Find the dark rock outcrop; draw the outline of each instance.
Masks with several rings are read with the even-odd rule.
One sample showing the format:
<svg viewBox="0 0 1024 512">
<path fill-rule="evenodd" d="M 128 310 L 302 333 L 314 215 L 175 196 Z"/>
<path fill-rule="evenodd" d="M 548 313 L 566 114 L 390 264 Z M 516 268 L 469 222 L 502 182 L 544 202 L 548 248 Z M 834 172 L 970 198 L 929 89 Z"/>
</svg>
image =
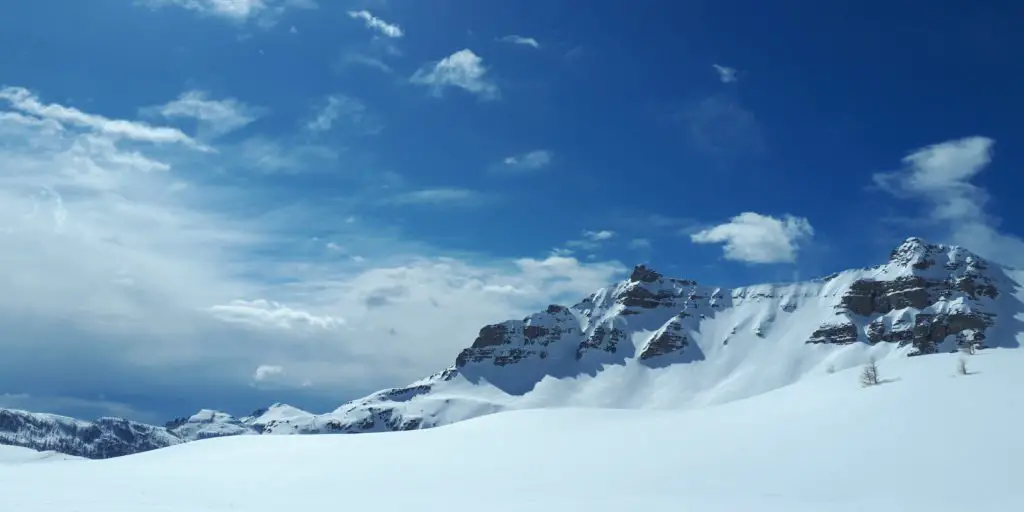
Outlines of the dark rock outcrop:
<svg viewBox="0 0 1024 512">
<path fill-rule="evenodd" d="M 642 349 L 639 355 L 639 360 L 647 360 L 652 358 L 669 354 L 683 350 L 689 345 L 689 340 L 685 333 L 682 325 L 680 321 L 672 321 L 652 336 Z"/>
<path fill-rule="evenodd" d="M 834 344 L 841 345 L 853 343 L 858 340 L 858 327 L 850 321 L 846 320 L 833 323 L 822 324 L 817 330 L 812 333 L 810 338 L 805 342 L 809 344 Z"/>
</svg>

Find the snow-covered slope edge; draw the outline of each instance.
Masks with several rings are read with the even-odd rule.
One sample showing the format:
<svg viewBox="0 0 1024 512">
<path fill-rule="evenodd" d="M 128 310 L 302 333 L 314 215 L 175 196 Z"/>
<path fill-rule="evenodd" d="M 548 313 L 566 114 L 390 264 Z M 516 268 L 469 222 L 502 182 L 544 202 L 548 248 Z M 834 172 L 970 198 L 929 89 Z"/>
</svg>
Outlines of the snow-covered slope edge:
<svg viewBox="0 0 1024 512">
<path fill-rule="evenodd" d="M 342 500 L 346 507 L 384 512 L 443 508 L 447 512 L 480 511 L 620 512 L 624 511 L 893 512 L 997 512 L 1024 510 L 1024 491 L 1019 484 L 1019 461 L 1024 459 L 1024 443 L 1020 443 L 1024 352 L 997 348 L 967 358 L 972 375 L 956 376 L 956 355 L 885 359 L 879 365 L 882 377 L 891 382 L 867 389 L 859 386 L 857 368 L 809 377 L 791 386 L 719 406 L 686 411 L 555 409 L 506 412 L 434 429 L 378 435 L 336 436 L 241 436 L 201 441 L 106 461 L 57 461 L 44 464 L 0 465 L 0 492 L 6 509 L 47 512 L 75 510 L 79 512 L 197 510 L 245 510 L 251 512 L 316 509 Z"/>
<path fill-rule="evenodd" d="M 692 280 L 668 278 L 644 266 L 636 267 L 629 279 L 591 295 L 572 307 L 553 305 L 526 318 L 483 327 L 473 345 L 461 352 L 451 367 L 405 387 L 385 390 L 345 404 L 331 413 L 269 422 L 265 434 L 348 433 L 418 429 L 438 426 L 504 410 L 571 406 L 646 408 L 686 408 L 735 400 L 786 386 L 808 376 L 852 367 L 872 358 L 879 360 L 954 351 L 964 346 L 1018 348 L 1023 341 L 1024 309 L 1019 276 L 960 247 L 931 244 L 911 237 L 892 251 L 886 264 L 842 272 L 809 282 L 728 289 L 702 286 Z"/>
</svg>

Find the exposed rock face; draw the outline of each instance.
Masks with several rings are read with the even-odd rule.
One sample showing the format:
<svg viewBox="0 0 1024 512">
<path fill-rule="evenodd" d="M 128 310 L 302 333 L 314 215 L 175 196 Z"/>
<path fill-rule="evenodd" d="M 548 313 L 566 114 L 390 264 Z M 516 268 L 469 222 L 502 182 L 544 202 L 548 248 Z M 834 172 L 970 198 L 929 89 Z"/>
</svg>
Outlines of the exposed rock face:
<svg viewBox="0 0 1024 512">
<path fill-rule="evenodd" d="M 850 321 L 848 320 L 842 322 L 828 323 L 821 326 L 813 333 L 806 343 L 823 343 L 843 345 L 853 343 L 858 341 L 858 331 L 857 326 Z"/>
<path fill-rule="evenodd" d="M 163 428 L 116 418 L 101 418 L 92 423 L 62 416 L 6 409 L 0 409 L 0 444 L 18 446 L 43 451 L 53 451 L 87 458 L 102 459 L 141 452 L 178 444 L 181 440 Z"/>
<path fill-rule="evenodd" d="M 652 336 L 642 348 L 638 357 L 641 360 L 646 360 L 665 355 L 681 351 L 689 345 L 689 340 L 683 328 L 683 322 L 689 315 L 685 313 L 680 313 Z"/>
<path fill-rule="evenodd" d="M 456 357 L 455 368 L 463 368 L 469 364 L 487 361 L 496 366 L 504 366 L 517 363 L 526 359 L 545 359 L 549 356 L 548 346 L 565 338 L 579 336 L 579 323 L 571 311 L 564 306 L 552 305 L 545 310 L 520 320 L 508 321 L 483 327 L 471 347 L 464 350 Z"/>
<path fill-rule="evenodd" d="M 985 308 L 985 301 L 998 298 L 999 292 L 986 261 L 958 247 L 928 244 L 917 238 L 909 238 L 891 253 L 889 265 L 878 267 L 877 277 L 860 279 L 852 283 L 840 301 L 839 311 L 863 317 L 875 317 L 867 325 L 865 336 L 871 343 L 888 342 L 914 346 L 911 356 L 935 353 L 948 336 L 957 336 L 957 344 L 980 345 L 985 338 L 985 330 L 994 324 L 994 315 L 975 311 Z M 828 337 L 829 329 L 826 325 L 808 342 L 825 342 L 828 338 L 839 344 L 856 340 L 856 326 L 850 324 L 845 327 L 845 335 Z M 882 317 L 891 313 L 916 310 L 888 326 Z"/>
</svg>

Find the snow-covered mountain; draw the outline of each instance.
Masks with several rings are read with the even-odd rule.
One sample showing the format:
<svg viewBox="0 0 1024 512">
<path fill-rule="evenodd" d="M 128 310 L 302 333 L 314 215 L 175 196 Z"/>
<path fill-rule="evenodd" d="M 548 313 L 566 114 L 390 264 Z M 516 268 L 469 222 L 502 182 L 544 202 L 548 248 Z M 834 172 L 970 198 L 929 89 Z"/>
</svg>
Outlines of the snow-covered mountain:
<svg viewBox="0 0 1024 512">
<path fill-rule="evenodd" d="M 299 420 L 312 414 L 284 404 L 275 404 L 268 408 L 259 410 L 248 416 L 239 419 L 223 412 L 204 409 L 191 416 L 174 420 L 162 427 L 116 418 L 101 418 L 91 422 L 58 415 L 0 408 L 0 445 L 21 447 L 41 452 L 51 451 L 85 458 L 102 459 L 142 452 L 191 441 L 228 436 L 261 434 L 268 423 L 284 419 Z"/>
<path fill-rule="evenodd" d="M 930 244 L 911 237 L 890 253 L 887 263 L 870 268 L 850 270 L 807 282 L 759 285 L 732 289 L 704 286 L 687 279 L 669 278 L 641 265 L 624 281 L 600 290 L 571 307 L 552 305 L 525 318 L 484 326 L 471 346 L 458 353 L 452 366 L 405 387 L 384 390 L 347 403 L 330 413 L 315 415 L 279 403 L 241 419 L 210 409 L 169 423 L 164 428 L 135 425 L 132 438 L 108 436 L 119 441 L 116 448 L 93 449 L 78 431 L 62 427 L 28 428 L 32 421 L 5 422 L 0 410 L 0 444 L 13 444 L 89 457 L 105 457 L 206 438 L 254 434 L 352 433 L 407 430 L 434 427 L 506 410 L 563 407 L 601 407 L 663 409 L 691 408 L 749 397 L 791 384 L 808 376 L 842 370 L 868 361 L 953 351 L 960 347 L 1019 347 L 1024 340 L 1024 295 L 1021 291 L 1022 273 L 991 263 L 960 247 Z"/>
<path fill-rule="evenodd" d="M 238 418 L 223 412 L 206 409 L 200 411 L 190 417 L 177 419 L 167 423 L 166 428 L 172 433 L 183 440 L 188 441 L 236 435 L 262 434 L 268 423 L 273 423 L 285 420 L 298 421 L 314 416 L 306 411 L 284 404 L 276 403 L 267 408 L 258 410 L 243 418 Z"/>
<path fill-rule="evenodd" d="M 955 351 L 959 347 L 1018 347 L 1024 339 L 1024 311 L 1019 276 L 960 247 L 930 244 L 911 237 L 890 253 L 887 263 L 870 268 L 850 270 L 802 283 L 760 285 L 733 289 L 703 286 L 692 280 L 670 278 L 643 266 L 637 266 L 627 280 L 598 291 L 572 307 L 552 305 L 525 318 L 484 326 L 471 346 L 460 353 L 451 367 L 405 387 L 384 390 L 346 404 L 327 414 L 269 421 L 264 432 L 273 434 L 392 431 L 434 427 L 504 410 L 572 406 L 646 408 L 686 408 L 749 397 L 796 382 L 805 376 L 853 367 L 869 360 Z"/>
<path fill-rule="evenodd" d="M 28 448 L 38 451 L 52 451 L 87 458 L 109 458 L 161 448 L 181 443 L 181 439 L 163 428 L 118 418 L 103 418 L 90 422 L 53 414 L 37 413 L 11 409 L 0 409 L 0 444 Z"/>
<path fill-rule="evenodd" d="M 561 408 L 511 411 L 431 429 L 375 435 L 333 436 L 238 436 L 205 440 L 106 461 L 56 460 L 3 463 L 6 451 L 0 446 L 0 509 L 14 511 L 51 512 L 283 511 L 324 509 L 325 504 L 342 504 L 347 509 L 389 512 L 420 510 L 511 512 L 623 511 L 666 512 L 697 510 L 704 512 L 1003 512 L 1024 510 L 1024 490 L 1019 484 L 1024 445 L 1019 439 L 1024 410 L 1019 390 L 1024 389 L 1024 351 L 996 349 L 966 358 L 970 375 L 957 374 L 957 354 L 885 359 L 877 365 L 885 384 L 864 388 L 858 382 L 859 368 L 812 376 L 790 386 L 724 405 L 683 411 Z"/>
</svg>

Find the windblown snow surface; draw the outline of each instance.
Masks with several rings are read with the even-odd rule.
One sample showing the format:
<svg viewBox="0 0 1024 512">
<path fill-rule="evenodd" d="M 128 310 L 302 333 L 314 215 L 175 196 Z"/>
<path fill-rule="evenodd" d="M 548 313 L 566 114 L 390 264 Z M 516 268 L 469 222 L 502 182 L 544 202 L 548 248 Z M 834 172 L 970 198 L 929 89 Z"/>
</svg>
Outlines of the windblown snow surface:
<svg viewBox="0 0 1024 512">
<path fill-rule="evenodd" d="M 1020 486 L 1024 419 L 1024 353 L 1016 349 L 991 349 L 966 358 L 971 375 L 957 375 L 957 354 L 887 359 L 879 364 L 883 385 L 861 388 L 858 368 L 807 377 L 793 385 L 731 403 L 681 411 L 609 409 L 540 409 L 503 412 L 433 429 L 342 436 L 240 436 L 205 440 L 113 459 L 0 464 L 0 509 L 23 512 L 180 512 L 316 510 L 431 511 L 699 511 L 703 512 L 848 511 L 1024 511 L 1024 487 Z"/>
</svg>

